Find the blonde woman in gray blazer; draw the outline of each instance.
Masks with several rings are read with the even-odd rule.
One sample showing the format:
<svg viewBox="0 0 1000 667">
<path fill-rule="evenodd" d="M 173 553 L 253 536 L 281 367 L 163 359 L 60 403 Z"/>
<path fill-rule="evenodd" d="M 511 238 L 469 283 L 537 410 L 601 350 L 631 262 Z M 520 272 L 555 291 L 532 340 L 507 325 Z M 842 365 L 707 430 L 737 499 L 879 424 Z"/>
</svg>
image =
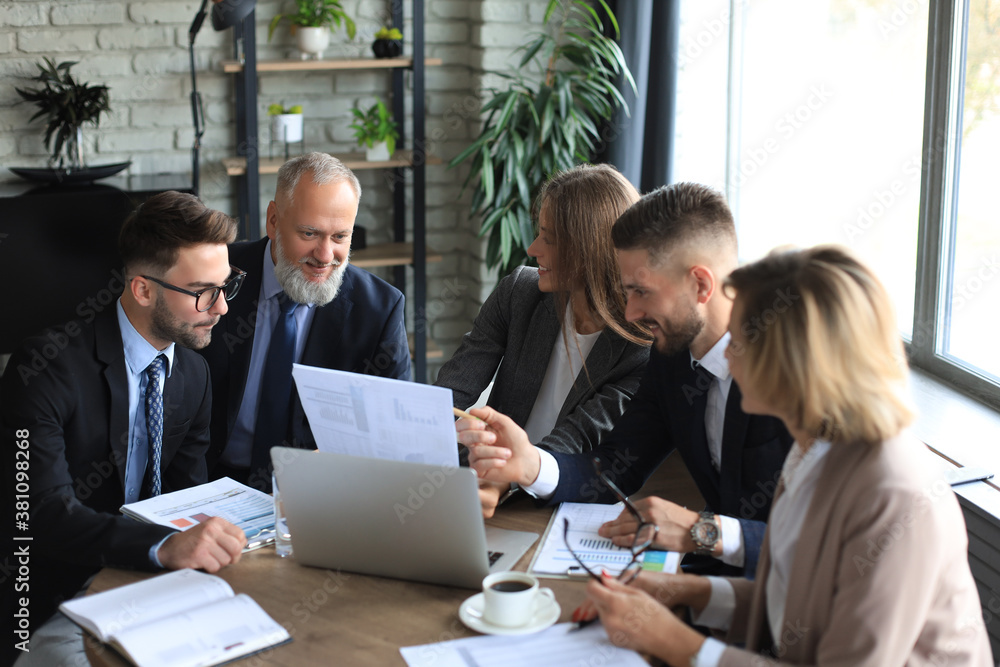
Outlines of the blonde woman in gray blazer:
<svg viewBox="0 0 1000 667">
<path fill-rule="evenodd" d="M 527 251 L 538 262 L 538 268 L 519 267 L 502 280 L 487 300 L 455 355 L 442 367 L 435 384 L 453 389 L 455 406 L 463 410 L 473 404 L 496 375 L 488 404 L 536 434 L 535 444 L 555 452 L 579 452 L 594 449 L 613 426 L 636 391 L 649 354 L 650 335 L 645 328 L 625 321 L 625 298 L 611 235 L 612 224 L 640 196 L 632 184 L 609 165 L 583 165 L 554 176 L 544 186 L 538 198 L 538 235 Z"/>
<path fill-rule="evenodd" d="M 755 581 L 644 573 L 629 587 L 607 577 L 588 585 L 588 601 L 575 617 L 586 618 L 598 611 L 611 640 L 658 656 L 671 665 L 726 666 L 768 664 L 862 666 L 914 665 L 985 666 L 993 664 L 978 594 L 968 566 L 966 528 L 955 495 L 929 464 L 927 449 L 905 431 L 913 417 L 905 396 L 906 364 L 889 295 L 873 273 L 844 249 L 827 246 L 804 251 L 778 253 L 733 272 L 726 286 L 735 300 L 730 328 L 732 339 L 727 355 L 733 377 L 743 391 L 743 411 L 780 417 L 795 439 L 776 492 Z M 728 643 L 745 643 L 744 650 L 698 634 L 668 610 L 675 605 L 688 605 L 695 623 L 722 630 Z"/>
</svg>

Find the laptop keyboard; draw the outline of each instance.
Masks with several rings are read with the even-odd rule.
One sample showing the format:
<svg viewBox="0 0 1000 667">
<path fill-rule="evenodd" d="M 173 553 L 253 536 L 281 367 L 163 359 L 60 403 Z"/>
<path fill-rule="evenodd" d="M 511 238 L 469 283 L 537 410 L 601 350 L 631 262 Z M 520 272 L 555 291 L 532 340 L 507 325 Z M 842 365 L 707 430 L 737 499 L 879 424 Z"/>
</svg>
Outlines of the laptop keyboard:
<svg viewBox="0 0 1000 667">
<path fill-rule="evenodd" d="M 504 554 L 503 552 L 488 551 L 489 566 L 493 566 Z"/>
</svg>

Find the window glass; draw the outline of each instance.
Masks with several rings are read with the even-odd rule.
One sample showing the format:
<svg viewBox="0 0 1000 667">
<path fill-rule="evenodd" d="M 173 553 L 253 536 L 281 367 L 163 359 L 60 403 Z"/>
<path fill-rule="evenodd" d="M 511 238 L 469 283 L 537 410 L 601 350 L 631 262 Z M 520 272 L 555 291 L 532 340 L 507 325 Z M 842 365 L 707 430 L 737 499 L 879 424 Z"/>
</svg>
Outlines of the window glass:
<svg viewBox="0 0 1000 667">
<path fill-rule="evenodd" d="M 678 57 L 677 104 L 673 155 L 674 159 L 674 180 L 704 183 L 725 193 L 727 90 L 730 21 L 729 0 L 700 0 L 681 3 Z"/>
<path fill-rule="evenodd" d="M 756 0 L 746 4 L 741 115 L 739 129 L 740 157 L 731 188 L 735 199 L 742 260 L 755 260 L 780 244 L 804 246 L 835 242 L 852 248 L 876 270 L 894 298 L 901 331 L 908 336 L 912 331 L 921 168 L 928 9 L 926 0 L 832 0 L 822 3 L 791 0 Z"/>
<path fill-rule="evenodd" d="M 946 303 L 943 317 L 942 348 L 945 355 L 974 367 L 995 379 L 1000 378 L 1000 346 L 996 341 L 996 325 L 1000 308 L 1000 207 L 995 200 L 1000 172 L 997 164 L 1000 151 L 1000 4 L 986 0 L 971 0 L 969 6 L 961 142 L 958 167 L 956 216 L 952 228 L 951 261 L 944 261 Z"/>
</svg>

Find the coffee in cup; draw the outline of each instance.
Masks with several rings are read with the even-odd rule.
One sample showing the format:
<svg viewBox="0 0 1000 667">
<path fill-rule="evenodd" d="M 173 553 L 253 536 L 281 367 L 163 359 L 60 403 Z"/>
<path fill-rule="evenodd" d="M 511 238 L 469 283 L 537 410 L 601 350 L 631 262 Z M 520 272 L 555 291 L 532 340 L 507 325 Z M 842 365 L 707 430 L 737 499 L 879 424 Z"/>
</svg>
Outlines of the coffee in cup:
<svg viewBox="0 0 1000 667">
<path fill-rule="evenodd" d="M 531 575 L 520 572 L 502 572 L 489 575 L 483 581 L 483 590 L 484 602 L 483 617 L 486 622 L 498 626 L 511 628 L 525 625 L 530 622 L 541 604 L 545 603 L 546 599 L 555 600 L 551 589 L 539 587 L 538 579 Z"/>
</svg>

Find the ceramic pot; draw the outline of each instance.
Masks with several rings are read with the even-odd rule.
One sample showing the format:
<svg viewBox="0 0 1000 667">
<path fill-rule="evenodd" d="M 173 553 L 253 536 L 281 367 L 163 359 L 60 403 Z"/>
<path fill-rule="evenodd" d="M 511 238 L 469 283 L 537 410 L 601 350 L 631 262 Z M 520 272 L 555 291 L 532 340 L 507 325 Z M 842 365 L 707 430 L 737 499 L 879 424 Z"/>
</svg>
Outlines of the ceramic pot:
<svg viewBox="0 0 1000 667">
<path fill-rule="evenodd" d="M 303 114 L 280 114 L 271 116 L 271 132 L 272 140 L 278 140 L 286 143 L 303 141 Z"/>
<path fill-rule="evenodd" d="M 376 39 L 372 45 L 372 49 L 376 58 L 394 58 L 400 56 L 402 52 L 402 40 Z"/>
<path fill-rule="evenodd" d="M 370 162 L 384 161 L 388 161 L 391 157 L 389 152 L 387 142 L 376 142 L 372 147 L 366 149 L 366 160 Z"/>
<path fill-rule="evenodd" d="M 297 46 L 301 52 L 301 60 L 311 59 L 322 59 L 323 51 L 328 47 L 330 38 L 330 30 L 326 27 L 308 27 L 298 26 L 296 32 Z"/>
</svg>

